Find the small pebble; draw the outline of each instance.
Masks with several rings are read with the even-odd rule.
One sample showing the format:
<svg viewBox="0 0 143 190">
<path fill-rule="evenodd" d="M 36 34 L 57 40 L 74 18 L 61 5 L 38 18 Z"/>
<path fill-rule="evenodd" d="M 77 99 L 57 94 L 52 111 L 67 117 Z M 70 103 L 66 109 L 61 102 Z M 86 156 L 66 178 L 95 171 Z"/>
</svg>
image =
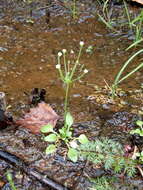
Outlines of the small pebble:
<svg viewBox="0 0 143 190">
<path fill-rule="evenodd" d="M 110 109 L 110 106 L 107 104 L 102 104 L 102 108 L 106 110 Z"/>
</svg>

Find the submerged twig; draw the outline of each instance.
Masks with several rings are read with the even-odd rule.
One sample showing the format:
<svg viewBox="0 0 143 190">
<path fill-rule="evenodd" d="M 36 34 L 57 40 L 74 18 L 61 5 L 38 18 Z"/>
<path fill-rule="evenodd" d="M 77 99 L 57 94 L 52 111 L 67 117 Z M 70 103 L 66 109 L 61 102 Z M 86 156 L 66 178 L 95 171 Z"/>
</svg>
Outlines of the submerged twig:
<svg viewBox="0 0 143 190">
<path fill-rule="evenodd" d="M 50 179 L 44 175 L 40 173 L 33 168 L 29 168 L 25 163 L 16 156 L 12 154 L 2 150 L 0 150 L 0 158 L 2 158 L 2 159 L 7 161 L 11 164 L 19 168 L 24 172 L 29 175 L 31 175 L 37 179 L 41 182 L 44 183 L 49 186 L 55 189 L 56 190 L 67 190 L 69 189 L 61 185 Z"/>
<path fill-rule="evenodd" d="M 43 176 L 43 175 L 38 172 L 34 170 L 30 170 L 32 171 L 29 171 L 29 175 L 30 174 L 40 181 L 48 185 L 57 190 L 67 190 L 67 188 L 62 186 L 62 185 L 59 184 L 48 178 Z"/>
</svg>

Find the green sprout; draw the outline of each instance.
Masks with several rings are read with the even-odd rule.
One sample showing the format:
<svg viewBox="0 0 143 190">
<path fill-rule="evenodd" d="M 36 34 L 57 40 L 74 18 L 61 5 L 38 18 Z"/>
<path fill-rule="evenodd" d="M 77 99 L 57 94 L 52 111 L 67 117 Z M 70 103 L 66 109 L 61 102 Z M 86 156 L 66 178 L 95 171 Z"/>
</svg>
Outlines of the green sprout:
<svg viewBox="0 0 143 190">
<path fill-rule="evenodd" d="M 136 46 L 143 41 L 142 35 L 143 33 L 142 27 L 143 25 L 142 26 L 143 20 L 143 10 L 141 10 L 141 12 L 137 15 L 139 16 L 134 16 L 136 17 L 132 19 L 131 15 L 126 2 L 124 1 L 126 0 L 122 1 L 124 2 L 125 11 L 127 16 L 128 22 L 129 23 L 127 23 L 131 31 L 134 33 L 135 37 L 134 42 L 125 50 L 127 50 L 135 46 Z"/>
<path fill-rule="evenodd" d="M 98 1 L 98 2 L 100 5 L 101 7 L 102 5 L 102 16 L 99 12 L 98 10 L 97 15 L 102 22 L 102 23 L 106 25 L 107 29 L 108 27 L 109 29 L 115 31 L 113 32 L 117 32 L 115 28 L 113 27 L 114 21 L 112 18 L 112 9 L 113 8 L 109 7 L 109 1 L 111 0 L 104 0 L 103 2 L 103 6 L 101 2 L 102 1 Z"/>
<path fill-rule="evenodd" d="M 15 186 L 12 178 L 12 173 L 11 175 L 10 171 L 7 171 L 6 173 L 6 177 L 10 185 L 12 190 L 17 190 Z"/>
<path fill-rule="evenodd" d="M 67 128 L 64 127 L 60 129 L 59 130 L 58 132 L 54 131 L 53 126 L 49 124 L 41 128 L 41 132 L 45 134 L 48 133 L 50 133 L 46 136 L 44 136 L 44 141 L 51 143 L 53 143 L 46 147 L 46 154 L 50 154 L 54 153 L 57 149 L 57 147 L 59 140 L 60 140 L 64 141 L 68 148 L 67 156 L 71 161 L 76 162 L 78 159 L 78 153 L 77 149 L 79 145 L 78 144 L 78 143 L 83 144 L 85 144 L 89 142 L 88 138 L 83 134 L 82 134 L 78 137 L 77 138 L 73 137 L 73 136 L 72 132 L 71 127 L 73 123 L 73 119 L 70 113 L 68 111 L 65 120 Z"/>
</svg>

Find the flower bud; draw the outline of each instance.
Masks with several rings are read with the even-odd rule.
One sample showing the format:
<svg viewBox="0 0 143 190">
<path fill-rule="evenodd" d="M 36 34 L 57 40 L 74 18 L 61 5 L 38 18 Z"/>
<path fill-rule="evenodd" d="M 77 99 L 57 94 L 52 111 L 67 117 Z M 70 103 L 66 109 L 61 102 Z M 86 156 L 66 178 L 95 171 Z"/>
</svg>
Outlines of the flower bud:
<svg viewBox="0 0 143 190">
<path fill-rule="evenodd" d="M 64 54 L 68 51 L 65 49 L 62 50 L 63 54 Z"/>
<path fill-rule="evenodd" d="M 60 63 L 59 65 L 58 63 L 56 66 L 56 69 L 60 69 L 61 67 Z"/>
<path fill-rule="evenodd" d="M 61 57 L 62 56 L 62 52 L 58 52 L 58 57 Z"/>
<path fill-rule="evenodd" d="M 69 52 L 72 54 L 74 54 L 74 51 L 72 50 Z"/>
<path fill-rule="evenodd" d="M 84 42 L 82 41 L 80 41 L 80 46 L 83 46 L 84 44 Z"/>
<path fill-rule="evenodd" d="M 83 69 L 85 70 L 83 71 L 85 74 L 89 72 L 88 71 L 87 69 Z"/>
</svg>

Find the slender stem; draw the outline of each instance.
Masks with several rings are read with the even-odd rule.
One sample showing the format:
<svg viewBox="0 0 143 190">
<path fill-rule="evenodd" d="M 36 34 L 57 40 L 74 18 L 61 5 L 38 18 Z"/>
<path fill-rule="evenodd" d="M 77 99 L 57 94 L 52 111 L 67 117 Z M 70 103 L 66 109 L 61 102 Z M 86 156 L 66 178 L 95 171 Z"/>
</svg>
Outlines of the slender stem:
<svg viewBox="0 0 143 190">
<path fill-rule="evenodd" d="M 143 41 L 143 38 L 142 38 L 138 40 L 133 43 L 127 48 L 126 47 L 126 51 L 133 47 L 137 45 Z"/>
<path fill-rule="evenodd" d="M 70 61 L 68 61 L 67 66 L 67 71 L 70 72 Z"/>
<path fill-rule="evenodd" d="M 79 63 L 79 61 L 81 54 L 83 46 L 80 46 L 80 48 L 78 56 L 75 64 L 73 68 L 71 73 L 70 78 L 72 81 L 72 78 L 76 70 L 76 68 Z"/>
<path fill-rule="evenodd" d="M 73 80 L 73 82 L 74 82 L 81 79 L 85 74 L 86 73 L 82 73 L 80 76 Z"/>
<path fill-rule="evenodd" d="M 142 168 L 138 165 L 137 164 L 137 169 L 138 169 L 142 177 L 143 177 L 143 172 Z"/>
<path fill-rule="evenodd" d="M 79 59 L 80 59 L 83 46 L 80 46 L 79 55 L 78 53 L 77 61 L 79 64 Z"/>
<path fill-rule="evenodd" d="M 64 77 L 61 69 L 60 67 L 58 70 L 60 75 L 61 80 L 64 81 Z M 61 67 L 60 61 L 60 57 L 58 55 L 58 65 Z"/>
<path fill-rule="evenodd" d="M 141 63 L 141 64 L 129 73 L 120 80 L 119 79 L 118 84 L 120 83 L 134 73 L 142 67 L 143 67 L 143 63 Z"/>
<path fill-rule="evenodd" d="M 64 60 L 64 64 L 65 74 L 66 76 L 67 71 L 66 58 L 66 56 L 64 52 L 63 54 Z"/>
<path fill-rule="evenodd" d="M 13 190 L 17 190 L 15 186 L 12 178 L 12 174 L 9 172 L 7 172 L 7 179 L 9 182 L 12 189 Z"/>
<path fill-rule="evenodd" d="M 73 15 L 74 20 L 76 17 L 76 0 L 74 0 L 73 3 L 73 11 L 72 9 Z"/>
<path fill-rule="evenodd" d="M 68 101 L 69 95 L 70 83 L 66 83 L 66 91 L 65 95 L 64 108 L 64 117 L 65 119 L 68 109 Z"/>
<path fill-rule="evenodd" d="M 122 1 L 124 2 L 124 5 L 126 13 L 128 19 L 128 23 L 131 30 L 132 30 L 132 24 L 129 12 L 127 5 L 125 1 L 126 0 Z"/>
<path fill-rule="evenodd" d="M 139 54 L 143 52 L 143 49 L 142 49 L 137 52 L 127 60 L 117 75 L 112 86 L 112 97 L 113 99 L 116 93 L 116 90 L 119 83 L 120 83 L 132 74 L 142 67 L 143 63 L 142 63 L 132 71 L 128 74 L 122 78 L 120 79 L 121 76 L 128 64 Z"/>
<path fill-rule="evenodd" d="M 106 18 L 109 19 L 108 21 L 110 22 L 109 15 L 108 12 L 109 14 L 108 7 L 108 1 L 110 0 L 106 0 L 104 3 L 103 8 L 103 13 L 105 20 Z"/>
<path fill-rule="evenodd" d="M 112 97 L 114 100 L 114 98 L 116 94 L 117 85 L 115 85 L 113 84 L 111 88 L 112 90 Z"/>
<path fill-rule="evenodd" d="M 131 57 L 127 60 L 119 72 L 116 77 L 113 85 L 117 85 L 120 78 L 120 77 L 127 66 L 133 59 L 135 57 L 142 52 L 143 52 L 143 49 L 142 49 L 137 52 Z"/>
<path fill-rule="evenodd" d="M 116 29 L 112 27 L 111 23 L 105 20 L 104 17 L 102 17 L 98 12 L 97 14 L 103 23 L 110 29 L 116 32 L 118 31 Z"/>
</svg>

